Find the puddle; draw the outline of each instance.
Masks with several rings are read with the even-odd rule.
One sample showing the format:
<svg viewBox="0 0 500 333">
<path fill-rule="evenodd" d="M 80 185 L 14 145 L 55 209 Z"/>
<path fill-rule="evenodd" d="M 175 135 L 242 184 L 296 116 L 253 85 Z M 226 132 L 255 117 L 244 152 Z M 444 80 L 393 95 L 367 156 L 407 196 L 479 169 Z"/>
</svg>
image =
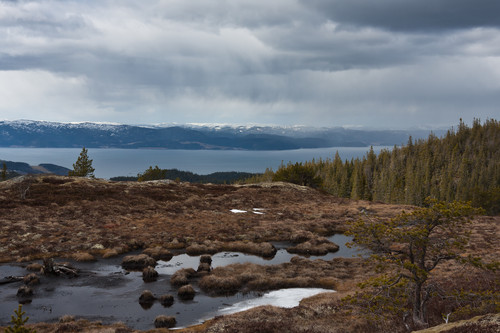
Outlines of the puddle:
<svg viewBox="0 0 500 333">
<path fill-rule="evenodd" d="M 239 308 L 271 298 L 282 298 L 283 302 L 294 304 L 280 293 L 263 296 L 257 293 L 239 294 L 227 297 L 212 297 L 201 292 L 196 283 L 192 283 L 197 293 L 193 301 L 182 301 L 177 298 L 177 288 L 171 286 L 169 281 L 172 274 L 180 268 L 198 268 L 199 256 L 189 256 L 185 254 L 180 254 L 173 257 L 169 262 L 159 261 L 156 269 L 160 275 L 156 282 L 148 283 L 143 282 L 141 272 L 127 272 L 121 268 L 121 257 L 103 260 L 91 263 L 74 263 L 82 271 L 78 278 L 70 279 L 59 277 L 41 277 L 41 284 L 34 287 L 34 296 L 31 303 L 23 305 L 23 309 L 30 318 L 30 322 L 54 322 L 64 315 L 73 315 L 78 318 L 102 321 L 104 325 L 119 321 L 135 329 L 145 330 L 154 328 L 154 319 L 159 315 L 170 315 L 176 317 L 177 325 L 183 327 L 192 325 L 219 314 L 219 310 L 225 308 Z M 234 263 L 242 263 L 249 262 L 264 265 L 272 265 L 288 262 L 294 255 L 286 252 L 285 247 L 291 244 L 277 243 L 275 245 L 279 250 L 274 258 L 268 259 L 236 252 L 224 252 L 213 255 L 212 267 L 224 266 Z M 22 282 L 0 285 L 0 326 L 10 326 L 10 318 L 19 303 L 15 294 Z M 143 290 L 151 290 L 156 297 L 167 294 L 172 294 L 176 300 L 171 307 L 165 308 L 158 301 L 149 309 L 143 309 L 137 301 Z M 351 257 L 359 253 L 359 249 L 348 249 L 344 244 L 352 238 L 342 235 L 334 235 L 328 239 L 340 245 L 339 251 L 322 256 L 310 256 L 312 260 L 320 258 L 326 260 L 336 257 Z M 28 274 L 24 264 L 0 265 L 0 279 L 9 276 L 22 276 Z"/>
</svg>

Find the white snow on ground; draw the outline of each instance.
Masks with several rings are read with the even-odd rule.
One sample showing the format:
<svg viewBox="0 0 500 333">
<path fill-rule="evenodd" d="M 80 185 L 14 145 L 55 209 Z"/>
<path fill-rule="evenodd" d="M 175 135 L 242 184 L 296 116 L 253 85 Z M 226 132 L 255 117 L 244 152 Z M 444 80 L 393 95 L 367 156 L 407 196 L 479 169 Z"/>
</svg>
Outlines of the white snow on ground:
<svg viewBox="0 0 500 333">
<path fill-rule="evenodd" d="M 265 210 L 262 208 L 253 208 L 253 213 L 256 214 L 260 215 L 264 215 L 265 214 L 261 211 Z"/>
<path fill-rule="evenodd" d="M 265 209 L 259 208 L 253 208 L 252 213 L 260 215 L 262 215 L 265 213 L 261 212 L 261 211 Z M 240 213 L 244 213 L 248 212 L 244 210 L 234 209 L 229 210 L 233 213 L 237 214 Z"/>
<path fill-rule="evenodd" d="M 283 289 L 270 292 L 265 294 L 261 297 L 251 299 L 236 303 L 233 305 L 219 310 L 217 315 L 225 315 L 248 310 L 252 308 L 264 305 L 270 305 L 285 308 L 291 308 L 299 305 L 299 304 L 302 299 L 326 292 L 335 292 L 335 291 L 326 289 L 316 288 L 290 288 L 288 289 Z"/>
<path fill-rule="evenodd" d="M 231 209 L 230 211 L 233 213 L 246 213 L 247 211 L 236 209 Z"/>
</svg>

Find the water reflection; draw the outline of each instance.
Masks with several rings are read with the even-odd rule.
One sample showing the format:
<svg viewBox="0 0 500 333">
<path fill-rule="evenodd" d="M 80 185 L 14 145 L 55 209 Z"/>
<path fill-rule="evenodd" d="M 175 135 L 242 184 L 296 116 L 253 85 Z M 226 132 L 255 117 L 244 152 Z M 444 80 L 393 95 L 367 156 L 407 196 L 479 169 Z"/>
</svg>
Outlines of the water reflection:
<svg viewBox="0 0 500 333">
<path fill-rule="evenodd" d="M 34 288 L 34 296 L 32 302 L 23 307 L 32 322 L 54 322 L 64 315 L 69 314 L 92 320 L 100 320 L 105 324 L 121 321 L 133 328 L 144 330 L 153 328 L 154 318 L 159 315 L 174 315 L 179 326 L 188 326 L 199 322 L 203 319 L 215 315 L 219 309 L 261 296 L 254 293 L 244 294 L 240 293 L 229 297 L 211 297 L 201 292 L 196 283 L 193 284 L 197 293 L 193 301 L 182 301 L 177 298 L 177 288 L 170 285 L 170 276 L 181 268 L 197 268 L 199 264 L 199 256 L 189 256 L 185 254 L 177 254 L 169 262 L 159 261 L 156 269 L 160 275 L 156 282 L 144 283 L 141 272 L 127 272 L 120 267 L 121 258 L 108 259 L 90 263 L 74 263 L 83 272 L 78 278 L 72 279 L 42 276 L 40 285 Z M 274 265 L 290 261 L 295 254 L 288 253 L 285 248 L 292 244 L 276 243 L 275 246 L 279 249 L 274 258 L 268 259 L 236 252 L 224 252 L 213 255 L 212 267 L 224 266 L 235 263 L 253 263 L 261 265 Z M 15 294 L 21 283 L 0 285 L 0 326 L 7 326 L 10 322 L 10 317 L 19 302 Z M 361 252 L 359 248 L 348 249 L 344 244 L 352 239 L 343 235 L 334 235 L 328 239 L 340 245 L 339 251 L 322 256 L 311 256 L 310 260 L 319 259 L 329 260 L 336 257 L 352 257 Z M 169 294 L 174 295 L 175 301 L 171 307 L 165 308 L 157 301 L 145 311 L 138 302 L 139 296 L 146 289 L 151 291 L 156 297 Z M 7 276 L 20 276 L 28 274 L 24 266 L 16 264 L 0 265 L 0 279 Z"/>
</svg>

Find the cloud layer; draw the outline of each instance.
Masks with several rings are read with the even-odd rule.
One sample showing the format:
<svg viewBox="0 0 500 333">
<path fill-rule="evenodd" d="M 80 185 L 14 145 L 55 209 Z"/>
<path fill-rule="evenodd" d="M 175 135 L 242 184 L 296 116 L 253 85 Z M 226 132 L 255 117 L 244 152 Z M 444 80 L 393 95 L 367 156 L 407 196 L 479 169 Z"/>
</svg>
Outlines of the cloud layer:
<svg viewBox="0 0 500 333">
<path fill-rule="evenodd" d="M 302 124 L 322 126 L 360 125 L 380 127 L 443 126 L 455 125 L 459 119 L 498 117 L 500 109 L 500 3 L 494 0 L 441 0 L 432 2 L 407 0 L 286 0 L 263 1 L 155 0 L 144 2 L 126 0 L 48 1 L 0 1 L 0 119 L 28 118 L 61 121 L 108 121 L 128 123 L 189 122 Z"/>
</svg>

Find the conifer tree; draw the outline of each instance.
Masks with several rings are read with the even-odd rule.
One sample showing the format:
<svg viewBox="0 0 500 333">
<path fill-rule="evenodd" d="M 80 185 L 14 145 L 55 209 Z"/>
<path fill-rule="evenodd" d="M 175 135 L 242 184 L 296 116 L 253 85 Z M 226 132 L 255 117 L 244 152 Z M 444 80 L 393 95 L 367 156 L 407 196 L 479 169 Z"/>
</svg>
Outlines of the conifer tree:
<svg viewBox="0 0 500 333">
<path fill-rule="evenodd" d="M 70 176 L 85 177 L 94 177 L 94 173 L 95 169 L 92 166 L 92 164 L 93 160 L 88 158 L 88 151 L 84 146 L 77 160 L 73 165 L 73 170 L 69 171 L 68 175 Z"/>
<path fill-rule="evenodd" d="M 15 316 L 11 316 L 11 324 L 12 322 L 13 326 L 8 327 L 5 329 L 5 333 L 35 333 L 37 332 L 33 329 L 29 329 L 24 326 L 29 319 L 29 317 L 24 318 L 22 317 L 26 314 L 22 309 L 22 305 L 20 304 L 19 303 L 18 310 L 14 310 Z"/>
<path fill-rule="evenodd" d="M 410 213 L 402 213 L 391 220 L 361 220 L 351 223 L 347 234 L 353 236 L 356 243 L 364 246 L 373 251 L 371 258 L 379 264 L 379 268 L 388 270 L 387 275 L 376 278 L 368 283 L 372 287 L 391 292 L 385 293 L 377 292 L 372 295 L 356 295 L 353 301 L 377 303 L 377 310 L 399 312 L 407 310 L 400 306 L 408 302 L 411 306 L 408 310 L 414 323 L 422 327 L 427 321 L 427 307 L 436 287 L 429 283 L 431 272 L 442 263 L 449 260 L 466 261 L 460 254 L 469 241 L 469 234 L 466 227 L 474 215 L 483 212 L 474 208 L 468 203 L 454 201 L 450 203 L 429 199 L 425 202 L 429 207 L 420 208 Z M 471 263 L 480 267 L 487 267 L 480 259 L 471 258 Z M 401 288 L 403 282 L 405 287 Z"/>
</svg>

